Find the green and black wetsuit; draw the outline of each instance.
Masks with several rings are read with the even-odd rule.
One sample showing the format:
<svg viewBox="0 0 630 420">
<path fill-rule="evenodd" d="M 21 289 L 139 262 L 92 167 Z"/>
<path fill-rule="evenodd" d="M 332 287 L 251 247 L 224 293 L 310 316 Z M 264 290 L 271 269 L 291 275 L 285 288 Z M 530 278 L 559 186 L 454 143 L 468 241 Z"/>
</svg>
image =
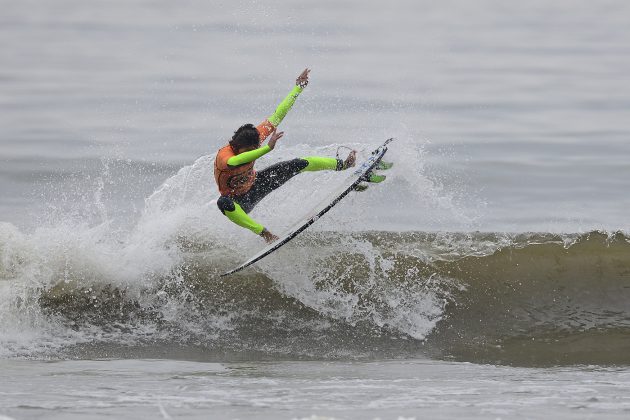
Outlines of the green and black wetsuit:
<svg viewBox="0 0 630 420">
<path fill-rule="evenodd" d="M 327 170 L 345 170 L 343 161 L 335 158 L 311 156 L 277 163 L 257 173 L 253 169 L 254 161 L 272 150 L 268 145 L 236 155 L 229 145 L 219 151 L 215 160 L 215 176 L 221 195 L 217 202 L 219 208 L 230 220 L 238 225 L 246 228 L 257 234 L 261 234 L 265 228 L 247 214 L 267 195 L 301 172 Z M 261 144 L 269 135 L 282 121 L 303 89 L 296 85 L 270 117 L 257 127 Z"/>
</svg>

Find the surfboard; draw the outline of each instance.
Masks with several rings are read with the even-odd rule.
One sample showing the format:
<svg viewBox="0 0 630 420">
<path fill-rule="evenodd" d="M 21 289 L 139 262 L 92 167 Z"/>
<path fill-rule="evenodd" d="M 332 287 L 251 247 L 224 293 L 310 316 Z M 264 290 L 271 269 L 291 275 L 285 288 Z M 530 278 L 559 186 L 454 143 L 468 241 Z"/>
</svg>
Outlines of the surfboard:
<svg viewBox="0 0 630 420">
<path fill-rule="evenodd" d="M 222 274 L 221 277 L 227 276 L 242 270 L 247 267 L 261 260 L 286 244 L 310 226 L 352 191 L 361 183 L 367 180 L 372 170 L 376 168 L 388 149 L 387 145 L 394 139 L 389 137 L 383 144 L 373 151 L 368 159 L 355 169 L 352 176 L 348 177 L 347 181 L 338 188 L 333 191 L 317 206 L 304 218 L 296 222 L 284 235 L 274 242 L 270 244 L 259 252 L 237 267 Z"/>
</svg>

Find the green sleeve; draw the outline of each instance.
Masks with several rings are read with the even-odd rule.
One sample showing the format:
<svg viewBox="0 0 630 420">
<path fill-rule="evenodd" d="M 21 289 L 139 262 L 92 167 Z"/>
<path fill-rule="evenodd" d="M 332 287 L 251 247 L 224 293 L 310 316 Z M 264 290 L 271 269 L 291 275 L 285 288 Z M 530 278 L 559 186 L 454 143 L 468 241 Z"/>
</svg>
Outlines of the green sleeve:
<svg viewBox="0 0 630 420">
<path fill-rule="evenodd" d="M 259 236 L 265 228 L 246 214 L 238 203 L 234 202 L 235 207 L 233 211 L 225 211 L 225 215 L 227 216 L 229 220 L 240 226 L 250 230 Z"/>
<path fill-rule="evenodd" d="M 228 159 L 227 164 L 230 166 L 239 166 L 253 161 L 259 158 L 267 153 L 272 150 L 268 145 L 263 146 L 257 149 L 246 152 L 241 153 Z"/>
<path fill-rule="evenodd" d="M 300 93 L 304 89 L 296 85 L 291 91 L 278 106 L 275 111 L 268 119 L 271 124 L 275 127 L 279 125 L 284 118 L 295 102 Z"/>
</svg>

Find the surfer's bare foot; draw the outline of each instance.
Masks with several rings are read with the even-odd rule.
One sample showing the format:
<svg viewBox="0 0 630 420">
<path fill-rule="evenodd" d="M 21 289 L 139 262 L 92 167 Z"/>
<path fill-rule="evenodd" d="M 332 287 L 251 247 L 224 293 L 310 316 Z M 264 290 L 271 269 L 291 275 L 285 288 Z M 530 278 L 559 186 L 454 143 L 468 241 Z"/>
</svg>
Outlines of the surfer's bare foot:
<svg viewBox="0 0 630 420">
<path fill-rule="evenodd" d="M 354 150 L 352 150 L 346 159 L 343 164 L 343 168 L 344 170 L 355 166 L 356 160 L 356 151 Z"/>
<path fill-rule="evenodd" d="M 265 228 L 264 228 L 260 235 L 261 236 L 265 239 L 265 241 L 269 244 L 279 239 L 278 237 L 269 231 Z"/>
</svg>

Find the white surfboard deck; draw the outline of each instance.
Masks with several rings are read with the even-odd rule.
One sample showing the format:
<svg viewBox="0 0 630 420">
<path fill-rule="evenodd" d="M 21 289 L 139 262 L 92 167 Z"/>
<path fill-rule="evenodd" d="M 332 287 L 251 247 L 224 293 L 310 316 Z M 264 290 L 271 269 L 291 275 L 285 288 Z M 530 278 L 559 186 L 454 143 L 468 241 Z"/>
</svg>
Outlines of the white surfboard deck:
<svg viewBox="0 0 630 420">
<path fill-rule="evenodd" d="M 237 272 L 255 263 L 280 248 L 306 229 L 327 212 L 358 185 L 371 170 L 374 169 L 388 150 L 387 146 L 394 138 L 390 138 L 375 150 L 368 159 L 355 169 L 352 176 L 348 177 L 347 182 L 331 192 L 325 199 L 303 218 L 296 222 L 282 237 L 265 247 L 259 252 L 237 267 L 221 275 L 223 277 Z"/>
</svg>

